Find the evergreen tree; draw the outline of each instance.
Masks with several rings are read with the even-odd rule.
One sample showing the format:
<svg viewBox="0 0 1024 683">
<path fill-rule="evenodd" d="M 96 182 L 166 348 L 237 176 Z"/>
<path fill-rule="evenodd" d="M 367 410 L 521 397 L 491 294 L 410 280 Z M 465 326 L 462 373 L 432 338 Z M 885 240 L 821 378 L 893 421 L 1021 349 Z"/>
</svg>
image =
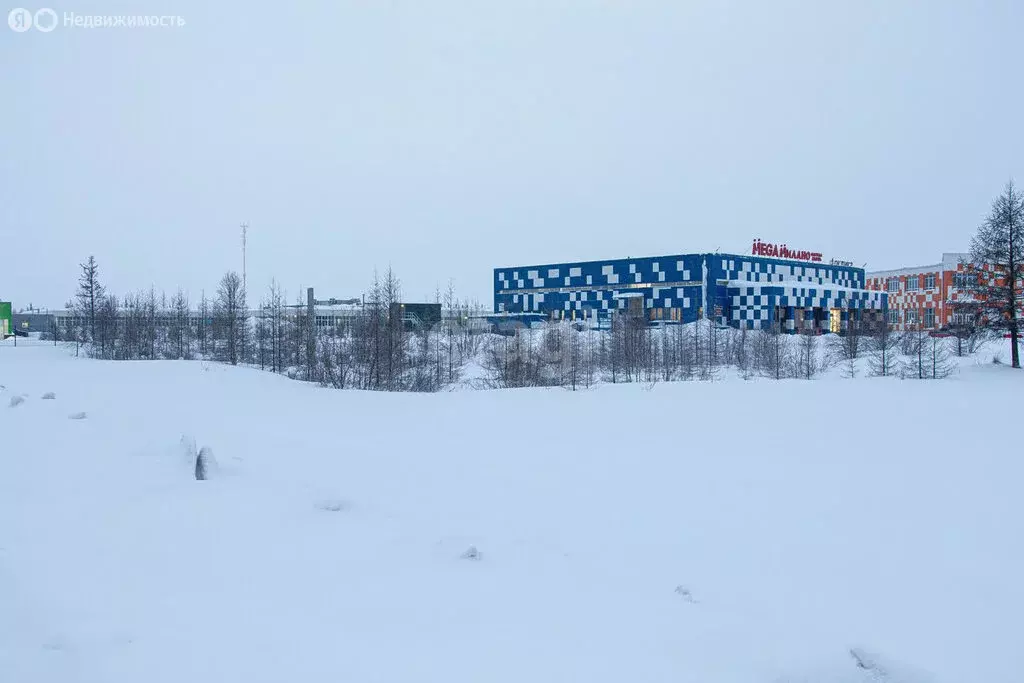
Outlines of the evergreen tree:
<svg viewBox="0 0 1024 683">
<path fill-rule="evenodd" d="M 98 267 L 94 256 L 90 255 L 87 262 L 80 264 L 79 290 L 76 296 L 77 300 L 77 306 L 80 316 L 84 321 L 84 329 L 88 330 L 88 342 L 96 339 L 96 330 L 97 312 L 103 302 L 105 291 L 99 280 Z"/>
<path fill-rule="evenodd" d="M 991 330 L 1010 335 L 1012 367 L 1019 368 L 1018 340 L 1021 330 L 1022 279 L 1024 275 L 1024 196 L 1011 181 L 994 201 L 989 215 L 979 228 L 971 244 L 971 259 L 975 277 L 971 278 L 969 283 L 977 303 L 979 317 L 977 323 Z"/>
</svg>

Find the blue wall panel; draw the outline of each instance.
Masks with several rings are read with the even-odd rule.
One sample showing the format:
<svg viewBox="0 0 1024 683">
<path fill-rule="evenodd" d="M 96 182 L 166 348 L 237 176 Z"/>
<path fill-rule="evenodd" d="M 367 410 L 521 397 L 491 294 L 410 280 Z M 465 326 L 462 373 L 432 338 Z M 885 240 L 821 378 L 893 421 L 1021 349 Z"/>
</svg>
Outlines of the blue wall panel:
<svg viewBox="0 0 1024 683">
<path fill-rule="evenodd" d="M 614 311 L 625 308 L 631 298 L 642 297 L 643 309 L 679 309 L 683 322 L 692 322 L 703 316 L 712 317 L 718 322 L 738 327 L 760 328 L 770 326 L 777 307 L 883 309 L 887 302 L 886 293 L 864 290 L 864 269 L 731 254 L 686 254 L 652 257 L 500 268 L 494 269 L 494 309 L 496 313 L 553 313 L 560 317 L 606 317 Z"/>
</svg>

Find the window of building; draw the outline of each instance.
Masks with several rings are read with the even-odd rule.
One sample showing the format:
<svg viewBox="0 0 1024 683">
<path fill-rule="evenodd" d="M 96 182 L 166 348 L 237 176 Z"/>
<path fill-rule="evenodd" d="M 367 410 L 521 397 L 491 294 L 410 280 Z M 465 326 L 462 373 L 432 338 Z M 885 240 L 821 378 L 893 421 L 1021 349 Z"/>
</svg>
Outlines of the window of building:
<svg viewBox="0 0 1024 683">
<path fill-rule="evenodd" d="M 954 274 L 954 287 L 958 289 L 968 289 L 971 283 L 970 281 L 970 277 L 968 273 L 961 273 L 959 272 Z"/>
<path fill-rule="evenodd" d="M 888 309 L 888 323 L 891 325 L 895 325 L 899 323 L 899 311 L 896 309 Z"/>
<path fill-rule="evenodd" d="M 918 311 L 914 309 L 908 309 L 904 315 L 904 320 L 906 324 L 911 325 L 916 324 L 918 320 Z"/>
<path fill-rule="evenodd" d="M 920 277 L 916 275 L 912 275 L 907 277 L 907 285 L 906 287 L 907 291 L 918 291 L 920 288 Z"/>
<path fill-rule="evenodd" d="M 887 283 L 887 292 L 899 292 L 899 278 L 890 278 Z"/>
<path fill-rule="evenodd" d="M 933 328 L 935 325 L 935 309 L 931 307 L 927 307 L 924 312 L 924 328 Z"/>
<path fill-rule="evenodd" d="M 972 325 L 974 322 L 974 314 L 970 312 L 958 311 L 953 313 L 952 319 L 955 325 Z"/>
<path fill-rule="evenodd" d="M 936 278 L 935 274 L 930 274 L 926 276 L 926 281 L 925 288 L 930 290 L 935 289 L 936 285 Z"/>
</svg>

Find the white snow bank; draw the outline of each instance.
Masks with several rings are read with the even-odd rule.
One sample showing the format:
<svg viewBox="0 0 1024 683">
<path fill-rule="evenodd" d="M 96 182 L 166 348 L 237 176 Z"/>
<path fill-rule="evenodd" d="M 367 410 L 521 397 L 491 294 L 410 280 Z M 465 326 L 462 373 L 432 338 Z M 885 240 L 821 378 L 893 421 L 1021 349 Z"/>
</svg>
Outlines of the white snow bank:
<svg viewBox="0 0 1024 683">
<path fill-rule="evenodd" d="M 243 368 L 204 373 L 201 364 L 184 362 L 113 363 L 71 358 L 50 348 L 21 347 L 0 353 L 0 381 L 15 392 L 57 391 L 64 402 L 89 411 L 89 421 L 72 422 L 40 401 L 0 412 L 0 472 L 0 680 L 39 683 L 205 683 L 293 681 L 542 682 L 877 683 L 1017 683 L 1023 668 L 1016 617 L 1024 608 L 1024 501 L 1019 493 L 1024 464 L 999 433 L 965 426 L 1014 423 L 1020 374 L 1005 368 L 965 367 L 957 381 L 722 382 L 600 387 L 592 391 L 534 390 L 397 395 L 326 390 Z M 183 472 L 182 430 L 216 451 L 230 475 L 201 486 Z M 856 665 L 852 650 L 874 653 L 889 679 Z M 884 420 L 863 410 L 883 400 L 900 408 Z M 327 514 L 324 501 L 356 501 L 341 513 Z M 934 428 L 954 407 L 959 429 Z M 461 559 L 470 546 L 480 550 L 482 562 Z M 729 408 L 741 393 L 749 410 Z"/>
</svg>

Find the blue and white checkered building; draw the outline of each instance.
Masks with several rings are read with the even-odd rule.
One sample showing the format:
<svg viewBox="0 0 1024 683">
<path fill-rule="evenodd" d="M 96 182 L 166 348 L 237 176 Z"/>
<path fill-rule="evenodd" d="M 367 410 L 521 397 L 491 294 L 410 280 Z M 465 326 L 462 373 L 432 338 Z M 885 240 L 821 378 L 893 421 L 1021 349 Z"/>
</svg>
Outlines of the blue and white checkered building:
<svg viewBox="0 0 1024 683">
<path fill-rule="evenodd" d="M 765 329 L 777 319 L 786 330 L 810 329 L 839 331 L 853 310 L 855 316 L 863 316 L 865 311 L 883 312 L 887 305 L 886 293 L 865 289 L 865 274 L 862 268 L 732 254 L 688 254 L 680 255 L 503 268 L 494 269 L 494 312 L 502 317 L 543 317 L 604 322 L 616 311 L 632 311 L 654 321 L 691 322 L 706 317 L 737 328 Z"/>
</svg>

